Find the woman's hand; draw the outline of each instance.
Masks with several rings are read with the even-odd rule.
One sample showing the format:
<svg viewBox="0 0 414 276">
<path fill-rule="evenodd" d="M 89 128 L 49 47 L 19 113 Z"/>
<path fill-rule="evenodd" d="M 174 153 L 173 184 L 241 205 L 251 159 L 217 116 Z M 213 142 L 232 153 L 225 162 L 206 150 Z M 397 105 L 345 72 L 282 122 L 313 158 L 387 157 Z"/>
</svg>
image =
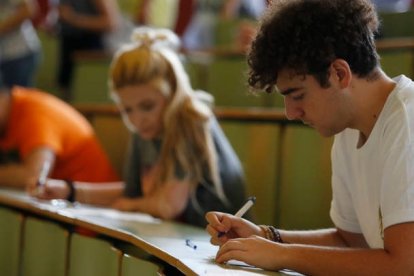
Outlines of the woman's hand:
<svg viewBox="0 0 414 276">
<path fill-rule="evenodd" d="M 114 201 L 111 206 L 112 208 L 117 209 L 123 211 L 136 211 L 136 206 L 135 202 L 137 199 L 123 197 Z"/>
<path fill-rule="evenodd" d="M 206 219 L 208 223 L 206 230 L 210 234 L 211 238 L 210 240 L 212 244 L 217 245 L 221 245 L 231 239 L 240 238 L 244 238 L 249 237 L 253 235 L 264 236 L 260 227 L 247 220 L 232 215 L 219 212 L 208 212 L 206 215 Z"/>
</svg>

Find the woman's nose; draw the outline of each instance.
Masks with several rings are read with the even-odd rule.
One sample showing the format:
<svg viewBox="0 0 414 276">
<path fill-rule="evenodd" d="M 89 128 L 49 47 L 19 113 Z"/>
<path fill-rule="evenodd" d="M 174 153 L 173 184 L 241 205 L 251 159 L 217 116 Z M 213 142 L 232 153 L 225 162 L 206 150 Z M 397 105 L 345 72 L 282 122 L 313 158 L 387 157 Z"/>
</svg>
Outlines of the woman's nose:
<svg viewBox="0 0 414 276">
<path fill-rule="evenodd" d="M 134 126 L 137 129 L 139 129 L 142 124 L 143 119 L 142 116 L 139 115 L 138 112 L 131 112 L 128 117 L 130 121 Z"/>
</svg>

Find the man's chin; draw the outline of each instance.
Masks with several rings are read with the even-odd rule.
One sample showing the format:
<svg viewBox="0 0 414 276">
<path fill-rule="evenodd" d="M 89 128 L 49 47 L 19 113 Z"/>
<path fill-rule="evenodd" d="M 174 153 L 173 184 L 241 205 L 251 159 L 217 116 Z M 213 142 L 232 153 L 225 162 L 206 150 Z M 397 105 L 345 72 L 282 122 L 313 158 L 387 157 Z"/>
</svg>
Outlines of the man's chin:
<svg viewBox="0 0 414 276">
<path fill-rule="evenodd" d="M 337 134 L 338 133 L 337 131 L 333 131 L 330 129 L 317 129 L 315 128 L 320 135 L 326 138 L 332 137 L 333 136 Z"/>
</svg>

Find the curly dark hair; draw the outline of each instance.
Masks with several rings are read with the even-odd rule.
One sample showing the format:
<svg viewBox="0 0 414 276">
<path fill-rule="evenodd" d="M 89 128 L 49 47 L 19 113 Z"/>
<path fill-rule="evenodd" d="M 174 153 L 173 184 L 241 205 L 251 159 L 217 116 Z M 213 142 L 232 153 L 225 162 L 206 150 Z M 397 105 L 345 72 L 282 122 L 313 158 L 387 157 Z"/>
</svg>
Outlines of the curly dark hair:
<svg viewBox="0 0 414 276">
<path fill-rule="evenodd" d="M 360 77 L 370 77 L 379 63 L 379 58 L 375 47 L 374 36 L 377 32 L 379 23 L 375 8 L 369 0 L 274 0 L 262 18 L 259 30 L 248 55 L 248 63 L 250 68 L 248 83 L 252 88 L 265 90 L 270 93 L 275 86 L 279 72 L 283 69 L 293 70 L 294 74 L 313 75 L 322 87 L 329 87 L 328 70 L 331 62 L 337 58 L 341 58 L 348 62 L 353 73 Z"/>
</svg>

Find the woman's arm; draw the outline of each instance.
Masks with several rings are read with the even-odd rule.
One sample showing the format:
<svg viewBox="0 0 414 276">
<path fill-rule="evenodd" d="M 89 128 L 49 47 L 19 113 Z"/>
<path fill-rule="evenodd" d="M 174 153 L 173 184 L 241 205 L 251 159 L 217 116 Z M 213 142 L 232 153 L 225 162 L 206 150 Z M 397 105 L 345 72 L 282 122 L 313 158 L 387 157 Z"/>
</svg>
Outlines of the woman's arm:
<svg viewBox="0 0 414 276">
<path fill-rule="evenodd" d="M 139 198 L 122 198 L 113 203 L 112 207 L 125 211 L 137 211 L 147 213 L 160 218 L 167 219 L 174 219 L 182 213 L 186 207 L 190 196 L 190 182 L 186 180 L 174 180 L 163 184 L 162 186 L 154 189 L 151 193 Z"/>
<path fill-rule="evenodd" d="M 107 206 L 111 205 L 114 201 L 118 199 L 122 196 L 124 188 L 124 183 L 122 182 L 98 183 L 74 182 L 75 194 L 75 200 L 79 202 L 84 203 L 95 205 L 100 205 Z"/>
</svg>

